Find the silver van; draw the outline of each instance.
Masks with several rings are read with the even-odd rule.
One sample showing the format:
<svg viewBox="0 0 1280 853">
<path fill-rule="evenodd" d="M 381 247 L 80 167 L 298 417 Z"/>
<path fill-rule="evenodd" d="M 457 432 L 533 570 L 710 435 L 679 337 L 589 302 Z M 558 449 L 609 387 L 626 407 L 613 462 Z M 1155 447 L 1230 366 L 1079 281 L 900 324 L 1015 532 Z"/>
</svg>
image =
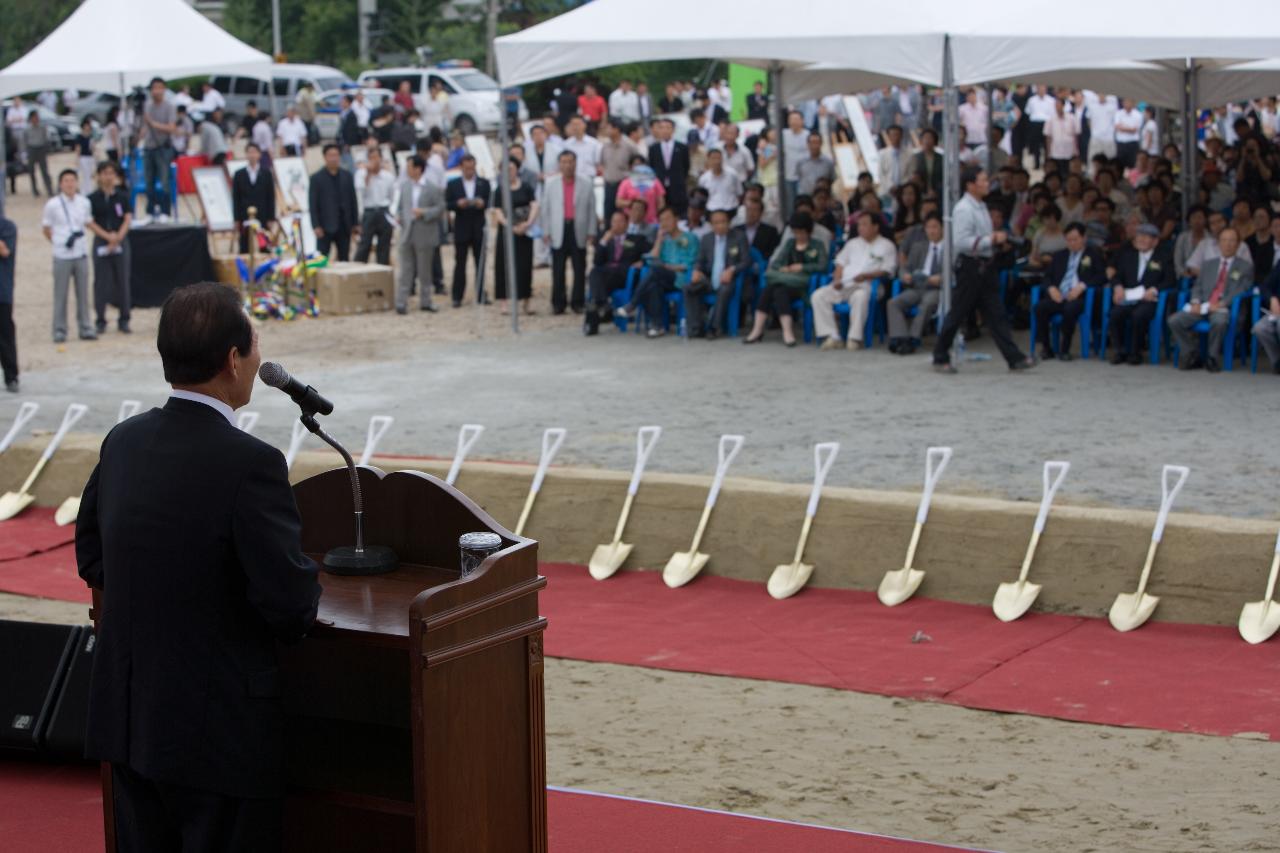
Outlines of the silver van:
<svg viewBox="0 0 1280 853">
<path fill-rule="evenodd" d="M 466 134 L 497 131 L 500 118 L 500 91 L 498 82 L 469 63 L 454 61 L 426 67 L 397 67 L 373 69 L 362 72 L 357 79 L 362 86 L 370 85 L 368 81 L 377 79 L 379 87 L 396 92 L 403 81 L 407 80 L 415 97 L 430 90 L 438 82 L 449 96 L 449 111 L 452 118 L 452 126 Z M 528 120 L 528 111 L 522 99 L 519 108 L 519 117 L 522 122 Z"/>
<path fill-rule="evenodd" d="M 223 95 L 225 100 L 224 119 L 228 126 L 234 126 L 245 113 L 248 101 L 254 100 L 261 111 L 271 110 L 271 99 L 273 92 L 277 102 L 277 110 L 282 116 L 286 106 L 294 101 L 302 84 L 311 83 L 316 94 L 348 85 L 352 82 L 344 72 L 328 66 L 304 64 L 278 64 L 272 66 L 271 80 L 251 76 L 215 75 L 210 77 L 211 85 Z M 193 96 L 200 97 L 197 91 Z"/>
</svg>

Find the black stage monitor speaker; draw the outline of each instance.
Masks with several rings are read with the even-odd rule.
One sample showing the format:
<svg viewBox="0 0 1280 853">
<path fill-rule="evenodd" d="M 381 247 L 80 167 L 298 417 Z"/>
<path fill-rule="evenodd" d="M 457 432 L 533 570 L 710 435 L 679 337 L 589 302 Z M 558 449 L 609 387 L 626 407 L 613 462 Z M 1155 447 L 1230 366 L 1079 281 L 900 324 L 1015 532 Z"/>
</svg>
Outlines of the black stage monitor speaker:
<svg viewBox="0 0 1280 853">
<path fill-rule="evenodd" d="M 71 657 L 44 738 L 44 749 L 55 757 L 71 761 L 83 761 L 90 681 L 96 643 L 96 635 L 91 626 L 84 626 L 78 638 L 78 644 Z"/>
<path fill-rule="evenodd" d="M 0 749 L 34 752 L 40 748 L 45 729 L 51 718 L 68 665 L 79 644 L 82 627 L 0 620 L 0 709 Z"/>
</svg>

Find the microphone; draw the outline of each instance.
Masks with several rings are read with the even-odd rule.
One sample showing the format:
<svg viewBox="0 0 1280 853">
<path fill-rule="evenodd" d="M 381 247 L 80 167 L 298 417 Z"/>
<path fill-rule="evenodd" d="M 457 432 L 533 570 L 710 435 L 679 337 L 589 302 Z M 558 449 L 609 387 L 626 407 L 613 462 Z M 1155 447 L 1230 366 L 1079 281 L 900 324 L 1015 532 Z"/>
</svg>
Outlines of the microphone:
<svg viewBox="0 0 1280 853">
<path fill-rule="evenodd" d="M 306 414 L 330 415 L 334 409 L 333 404 L 323 397 L 312 387 L 304 384 L 292 376 L 280 365 L 274 362 L 263 362 L 258 373 L 260 379 L 267 385 L 281 390 L 290 396 Z"/>
</svg>

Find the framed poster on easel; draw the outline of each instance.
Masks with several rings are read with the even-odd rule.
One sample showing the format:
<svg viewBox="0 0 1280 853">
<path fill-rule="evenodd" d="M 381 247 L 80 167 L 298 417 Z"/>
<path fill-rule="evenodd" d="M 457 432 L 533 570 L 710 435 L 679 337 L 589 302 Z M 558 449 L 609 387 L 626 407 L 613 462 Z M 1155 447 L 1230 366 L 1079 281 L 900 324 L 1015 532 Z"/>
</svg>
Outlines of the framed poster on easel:
<svg viewBox="0 0 1280 853">
<path fill-rule="evenodd" d="M 222 166 L 210 166 L 193 169 L 192 174 L 197 196 L 201 205 L 203 219 L 210 233 L 235 233 L 236 225 L 230 185 L 225 171 Z"/>
</svg>

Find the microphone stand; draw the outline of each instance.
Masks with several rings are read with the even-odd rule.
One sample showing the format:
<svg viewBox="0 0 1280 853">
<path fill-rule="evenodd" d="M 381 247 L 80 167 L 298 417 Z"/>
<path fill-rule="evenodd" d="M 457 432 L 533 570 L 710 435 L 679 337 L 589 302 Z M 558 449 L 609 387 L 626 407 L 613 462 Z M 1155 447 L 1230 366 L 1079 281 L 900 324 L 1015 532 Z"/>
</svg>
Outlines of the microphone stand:
<svg viewBox="0 0 1280 853">
<path fill-rule="evenodd" d="M 344 459 L 351 479 L 355 520 L 355 546 L 338 546 L 326 553 L 323 562 L 326 571 L 340 575 L 370 575 L 394 571 L 398 565 L 398 558 L 390 547 L 364 544 L 363 517 L 363 503 L 358 474 L 352 456 L 341 444 L 324 430 L 315 418 L 315 413 L 305 407 L 299 421 L 312 433 L 336 450 Z"/>
</svg>

